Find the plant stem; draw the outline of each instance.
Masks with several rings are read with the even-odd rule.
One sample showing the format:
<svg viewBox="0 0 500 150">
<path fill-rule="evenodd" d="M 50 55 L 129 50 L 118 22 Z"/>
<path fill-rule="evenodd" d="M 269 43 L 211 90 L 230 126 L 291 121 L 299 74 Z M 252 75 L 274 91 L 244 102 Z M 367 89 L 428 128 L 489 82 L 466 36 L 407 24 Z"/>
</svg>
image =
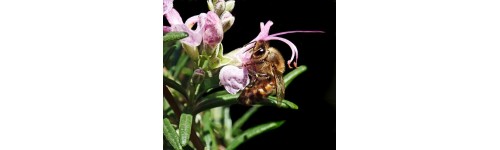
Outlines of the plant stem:
<svg viewBox="0 0 500 150">
<path fill-rule="evenodd" d="M 205 149 L 204 148 L 204 147 L 201 140 L 196 134 L 196 132 L 194 128 L 195 128 L 195 117 L 193 117 L 193 121 L 191 129 L 190 139 L 193 144 L 194 145 L 196 149 L 201 150 Z"/>
<path fill-rule="evenodd" d="M 174 112 L 175 115 L 178 120 L 180 119 L 181 112 L 179 107 L 178 107 L 177 103 L 175 103 L 174 99 L 168 87 L 164 86 L 163 87 L 163 93 L 165 98 Z M 195 147 L 196 149 L 200 150 L 204 149 L 204 147 L 200 139 L 196 134 L 196 131 L 193 129 L 195 128 L 194 124 L 195 124 L 193 120 L 193 124 L 192 124 L 190 137 L 191 141 Z M 193 118 L 194 120 L 194 117 Z"/>
<path fill-rule="evenodd" d="M 174 113 L 176 116 L 176 118 L 180 118 L 180 116 L 181 112 L 179 107 L 178 107 L 177 103 L 175 103 L 174 99 L 169 89 L 164 84 L 163 89 L 163 94 L 165 98 L 174 112 Z"/>
</svg>

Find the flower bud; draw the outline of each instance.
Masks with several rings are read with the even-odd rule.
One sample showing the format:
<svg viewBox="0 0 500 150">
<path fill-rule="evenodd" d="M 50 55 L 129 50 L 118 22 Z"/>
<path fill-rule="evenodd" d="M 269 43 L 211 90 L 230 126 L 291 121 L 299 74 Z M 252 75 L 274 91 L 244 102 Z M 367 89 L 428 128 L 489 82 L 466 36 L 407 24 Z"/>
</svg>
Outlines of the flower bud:
<svg viewBox="0 0 500 150">
<path fill-rule="evenodd" d="M 207 0 L 207 3 L 209 11 L 214 11 L 214 6 L 215 8 L 213 1 L 211 0 Z"/>
<path fill-rule="evenodd" d="M 230 1 L 226 1 L 225 6 L 225 11 L 231 12 L 234 8 L 235 6 L 235 1 L 233 0 L 228 0 Z"/>
<path fill-rule="evenodd" d="M 198 60 L 199 54 L 197 46 L 194 46 L 184 42 L 181 42 L 183 49 L 186 53 L 192 60 L 196 62 Z"/>
<path fill-rule="evenodd" d="M 215 7 L 214 8 L 217 15 L 221 15 L 225 10 L 226 5 L 224 0 L 218 0 L 214 5 Z"/>
<path fill-rule="evenodd" d="M 210 11 L 205 15 L 200 15 L 201 19 L 205 19 L 205 23 L 203 27 L 202 26 L 203 38 L 202 36 L 203 41 L 203 45 L 206 50 L 208 50 L 208 54 L 210 55 L 219 43 L 222 41 L 223 37 L 223 30 L 221 22 L 219 18 L 214 12 Z"/>
<path fill-rule="evenodd" d="M 204 73 L 203 69 L 196 69 L 193 73 L 191 80 L 192 80 L 193 84 L 199 84 L 203 82 L 205 75 L 205 71 Z"/>
<path fill-rule="evenodd" d="M 231 28 L 234 23 L 235 19 L 235 18 L 229 11 L 225 11 L 225 13 L 224 11 L 221 17 L 221 20 L 222 24 L 223 32 L 225 32 Z"/>
</svg>

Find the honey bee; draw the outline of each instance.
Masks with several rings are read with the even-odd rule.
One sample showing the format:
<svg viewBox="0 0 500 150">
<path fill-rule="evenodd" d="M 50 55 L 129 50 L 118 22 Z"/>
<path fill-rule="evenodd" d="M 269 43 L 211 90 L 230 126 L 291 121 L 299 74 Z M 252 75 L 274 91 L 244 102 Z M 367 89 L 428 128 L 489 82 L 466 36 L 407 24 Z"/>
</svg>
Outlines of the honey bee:
<svg viewBox="0 0 500 150">
<path fill-rule="evenodd" d="M 283 74 L 285 70 L 285 61 L 283 57 L 279 51 L 273 47 L 269 47 L 269 43 L 266 41 L 256 41 L 254 47 L 249 50 L 251 54 L 250 61 L 243 65 L 248 69 L 250 82 L 244 89 L 241 93 L 238 99 L 241 104 L 247 105 L 251 105 L 255 103 L 266 99 L 270 95 L 275 94 L 279 102 L 284 99 L 285 89 L 283 77 Z"/>
</svg>

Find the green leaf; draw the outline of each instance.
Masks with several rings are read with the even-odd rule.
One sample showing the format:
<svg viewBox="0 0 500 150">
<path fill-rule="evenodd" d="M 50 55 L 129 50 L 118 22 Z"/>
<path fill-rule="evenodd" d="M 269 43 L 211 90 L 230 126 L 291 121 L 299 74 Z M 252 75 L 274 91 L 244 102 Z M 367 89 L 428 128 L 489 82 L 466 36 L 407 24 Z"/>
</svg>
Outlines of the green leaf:
<svg viewBox="0 0 500 150">
<path fill-rule="evenodd" d="M 170 106 L 169 107 L 168 103 L 164 97 L 163 100 L 163 111 L 167 110 Z"/>
<path fill-rule="evenodd" d="M 224 130 L 224 138 L 226 142 L 226 143 L 230 143 L 233 139 L 232 132 L 232 120 L 230 114 L 230 107 L 222 107 L 224 112 L 223 119 L 224 117 L 223 121 L 224 125 L 223 124 Z"/>
<path fill-rule="evenodd" d="M 250 139 L 255 136 L 265 132 L 271 130 L 275 129 L 281 126 L 284 122 L 285 121 L 279 121 L 277 122 L 272 122 L 260 125 L 249 129 L 245 131 L 239 136 L 234 139 L 228 146 L 226 149 L 229 150 L 235 149 L 236 148 L 242 143 Z"/>
<path fill-rule="evenodd" d="M 239 135 L 241 132 L 241 128 L 242 126 L 249 118 L 251 116 L 262 106 L 260 105 L 256 105 L 251 108 L 241 117 L 234 123 L 232 128 L 233 132 L 233 135 Z"/>
<path fill-rule="evenodd" d="M 174 51 L 171 44 L 165 44 L 164 42 L 163 47 L 163 49 L 164 61 L 165 59 L 170 57 Z"/>
<path fill-rule="evenodd" d="M 188 36 L 189 35 L 185 32 L 169 32 L 163 36 L 163 41 L 165 42 L 169 42 L 179 40 L 184 38 Z"/>
<path fill-rule="evenodd" d="M 203 99 L 211 99 L 220 97 L 232 95 L 225 90 L 221 90 L 210 94 L 203 97 Z"/>
<path fill-rule="evenodd" d="M 231 58 L 223 57 L 224 56 L 220 57 L 220 58 L 221 59 L 217 58 L 217 61 L 215 61 L 211 62 L 211 66 L 210 64 L 211 69 L 213 69 L 221 67 L 226 65 L 230 63 L 232 60 Z M 213 59 L 215 59 L 214 57 Z"/>
<path fill-rule="evenodd" d="M 180 56 L 180 57 L 175 66 L 175 70 L 173 76 L 174 78 L 178 78 L 179 76 L 179 74 L 184 67 L 185 65 L 188 61 L 189 57 L 184 53 L 183 52 Z"/>
<path fill-rule="evenodd" d="M 209 71 L 207 71 L 207 76 L 206 76 L 204 81 L 203 82 L 200 90 L 197 94 L 197 97 L 194 99 L 197 101 L 199 101 L 201 96 L 202 96 L 206 93 L 218 87 L 220 87 L 219 82 L 218 76 L 214 76 L 210 77 L 211 72 Z M 228 94 L 228 92 L 224 92 L 226 93 L 221 93 L 218 95 L 224 94 Z M 214 93 L 210 94 L 211 95 Z M 225 91 L 224 89 L 223 91 Z M 218 92 L 220 92 L 219 90 Z"/>
<path fill-rule="evenodd" d="M 173 80 L 170 79 L 165 77 L 164 75 L 163 80 L 164 87 L 165 86 L 167 86 L 174 89 L 180 93 L 184 96 L 187 97 L 187 93 L 182 86 Z"/>
<path fill-rule="evenodd" d="M 167 139 L 170 144 L 174 147 L 174 149 L 178 150 L 182 150 L 182 147 L 180 143 L 179 142 L 179 138 L 175 130 L 172 125 L 168 119 L 169 118 L 164 118 L 166 119 L 163 119 L 164 124 L 163 125 L 163 131 L 164 135 Z"/>
<path fill-rule="evenodd" d="M 216 107 L 237 104 L 238 102 L 237 98 L 239 97 L 239 94 L 235 95 L 232 95 L 223 90 L 211 94 L 204 97 L 201 101 L 195 108 L 194 114 L 196 114 L 202 111 L 210 109 Z M 267 98 L 269 99 L 256 104 L 258 104 L 272 106 L 278 106 L 281 108 L 298 109 L 297 105 L 291 102 L 286 100 L 282 100 L 280 104 L 277 100 L 275 96 L 271 96 Z M 302 65 L 295 69 L 289 73 L 284 77 L 285 86 L 286 86 L 291 83 L 293 79 L 297 77 L 300 74 L 307 70 L 306 66 Z"/>
<path fill-rule="evenodd" d="M 182 146 L 184 146 L 188 143 L 191 132 L 191 129 L 193 117 L 191 114 L 182 113 L 180 119 L 179 128 L 180 142 Z"/>
<path fill-rule="evenodd" d="M 223 106 L 227 106 L 235 104 L 239 103 L 238 102 L 238 100 L 239 94 L 234 95 L 228 94 L 218 95 L 224 92 L 220 91 L 215 93 L 214 93 L 207 96 L 202 99 L 196 106 L 193 112 L 195 112 L 192 114 L 196 114 L 203 111 L 213 108 Z M 274 106 L 282 108 L 294 109 L 298 109 L 298 106 L 292 102 L 291 102 L 287 100 L 282 100 L 281 103 L 277 101 L 277 98 L 273 96 L 269 96 L 268 99 L 261 101 L 263 102 L 256 103 L 256 105 Z"/>
<path fill-rule="evenodd" d="M 287 100 L 283 100 L 280 102 L 278 102 L 277 98 L 273 96 L 269 96 L 268 99 L 263 101 L 259 103 L 256 104 L 259 104 L 269 106 L 276 106 L 281 108 L 285 108 L 297 110 L 298 108 L 298 106 L 292 102 L 291 102 Z"/>
<path fill-rule="evenodd" d="M 209 148 L 213 150 L 218 150 L 217 139 L 215 134 L 212 128 L 212 124 L 213 118 L 212 114 L 210 111 L 206 111 L 208 112 L 203 113 L 202 119 L 202 123 L 203 129 L 205 133 L 208 132 L 208 134 L 205 134 L 204 140 L 205 140 L 206 145 L 205 149 L 207 149 Z"/>
<path fill-rule="evenodd" d="M 284 76 L 285 87 L 286 87 L 299 75 L 307 70 L 307 67 L 305 65 L 301 65 Z"/>
<path fill-rule="evenodd" d="M 193 112 L 195 112 L 192 114 L 196 114 L 202 111 L 221 106 L 227 106 L 238 103 L 237 99 L 239 95 L 236 95 L 227 94 L 223 95 L 219 95 L 211 97 L 208 97 L 208 96 L 202 99 L 195 107 Z"/>
</svg>

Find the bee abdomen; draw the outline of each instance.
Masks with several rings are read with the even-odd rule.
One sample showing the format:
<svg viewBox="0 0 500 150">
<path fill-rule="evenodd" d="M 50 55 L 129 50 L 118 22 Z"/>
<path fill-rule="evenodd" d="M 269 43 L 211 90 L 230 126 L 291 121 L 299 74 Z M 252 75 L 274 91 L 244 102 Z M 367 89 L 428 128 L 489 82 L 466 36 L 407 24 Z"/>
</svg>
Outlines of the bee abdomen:
<svg viewBox="0 0 500 150">
<path fill-rule="evenodd" d="M 267 97 L 273 93 L 275 88 L 274 87 L 273 83 L 269 83 L 261 86 L 247 87 L 246 87 L 240 95 L 239 98 L 238 97 L 240 103 L 246 105 L 251 105 L 257 102 L 267 99 Z"/>
</svg>

